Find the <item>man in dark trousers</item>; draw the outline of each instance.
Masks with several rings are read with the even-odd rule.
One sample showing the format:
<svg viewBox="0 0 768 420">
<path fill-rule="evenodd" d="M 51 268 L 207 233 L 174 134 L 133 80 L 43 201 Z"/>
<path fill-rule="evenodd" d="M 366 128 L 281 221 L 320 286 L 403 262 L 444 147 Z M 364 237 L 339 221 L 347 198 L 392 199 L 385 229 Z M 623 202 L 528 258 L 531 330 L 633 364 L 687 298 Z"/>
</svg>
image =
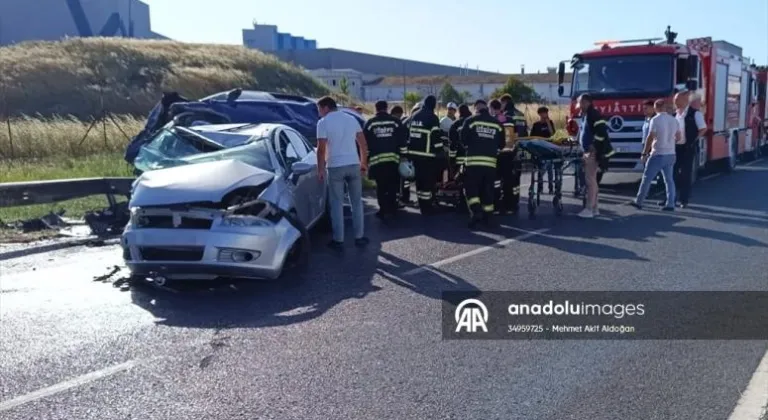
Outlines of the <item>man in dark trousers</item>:
<svg viewBox="0 0 768 420">
<path fill-rule="evenodd" d="M 538 108 L 537 113 L 540 119 L 532 124 L 530 135 L 536 137 L 541 137 L 551 139 L 555 133 L 555 127 L 553 122 L 549 117 L 549 109 L 543 106 Z M 548 192 L 552 195 L 554 187 L 553 183 L 554 179 L 554 168 L 550 161 L 547 165 Z"/>
<path fill-rule="evenodd" d="M 425 98 L 420 109 L 410 117 L 407 123 L 407 128 L 409 133 L 408 148 L 408 156 L 413 161 L 415 172 L 417 195 L 420 210 L 422 215 L 434 215 L 434 196 L 441 171 L 437 160 L 443 158 L 444 151 L 443 146 L 443 136 L 435 109 L 437 101 L 435 96 L 430 95 Z"/>
<path fill-rule="evenodd" d="M 499 156 L 499 166 L 501 175 L 502 187 L 502 197 L 500 213 L 510 212 L 516 215 L 519 207 L 520 193 L 520 188 L 522 172 L 522 163 L 519 149 L 508 138 L 507 145 L 502 151 Z M 513 136 L 518 138 L 528 136 L 528 126 L 524 114 L 515 107 L 510 94 L 504 94 L 500 99 L 505 121 L 506 121 L 505 128 L 511 124 L 513 127 Z"/>
<path fill-rule="evenodd" d="M 458 107 L 459 118 L 451 125 L 449 132 L 449 148 L 452 156 L 451 163 L 452 168 L 451 169 L 454 179 L 458 174 L 466 159 L 466 152 L 461 140 L 460 134 L 464 121 L 472 115 L 468 105 L 463 104 Z"/>
<path fill-rule="evenodd" d="M 470 220 L 469 227 L 474 228 L 478 222 L 483 221 L 489 224 L 491 215 L 494 210 L 494 183 L 497 177 L 496 165 L 498 152 L 504 147 L 505 141 L 504 129 L 495 117 L 490 115 L 486 102 L 478 99 L 475 104 L 476 115 L 469 117 L 464 121 L 461 131 L 461 142 L 466 150 L 465 177 L 464 181 L 465 195 L 470 213 Z"/>
<path fill-rule="evenodd" d="M 706 133 L 707 127 L 702 114 L 698 109 L 700 105 L 700 99 L 696 96 L 690 96 L 690 92 L 681 92 L 675 95 L 676 118 L 683 134 L 684 143 L 676 146 L 676 159 L 674 172 L 677 200 L 682 208 L 687 207 L 692 186 L 692 172 L 698 168 L 693 168 L 698 146 L 698 138 Z M 661 206 L 666 207 L 667 203 L 662 201 Z"/>
<path fill-rule="evenodd" d="M 369 158 L 368 165 L 370 177 L 376 182 L 376 188 L 379 211 L 376 216 L 381 219 L 387 221 L 395 217 L 397 212 L 397 194 L 400 183 L 398 167 L 401 157 L 407 152 L 406 133 L 401 121 L 387 112 L 388 105 L 386 101 L 379 101 L 375 103 L 376 115 L 367 121 L 363 130 L 369 149 Z"/>
</svg>

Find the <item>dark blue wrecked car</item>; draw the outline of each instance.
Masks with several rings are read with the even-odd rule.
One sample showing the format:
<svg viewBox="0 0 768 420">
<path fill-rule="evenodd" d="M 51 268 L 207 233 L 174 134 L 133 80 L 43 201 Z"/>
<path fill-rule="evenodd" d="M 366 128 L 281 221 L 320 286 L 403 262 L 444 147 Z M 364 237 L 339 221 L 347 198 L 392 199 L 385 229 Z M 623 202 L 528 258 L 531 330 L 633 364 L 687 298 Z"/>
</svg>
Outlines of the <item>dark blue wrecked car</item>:
<svg viewBox="0 0 768 420">
<path fill-rule="evenodd" d="M 144 129 L 131 141 L 126 150 L 125 159 L 128 163 L 133 164 L 142 147 L 150 142 L 164 127 L 173 126 L 188 127 L 198 125 L 227 124 L 250 124 L 271 123 L 287 125 L 302 134 L 314 146 L 316 142 L 316 125 L 319 118 L 315 99 L 295 95 L 235 89 L 230 91 L 217 93 L 199 100 L 190 100 L 181 96 L 175 92 L 165 93 L 158 104 L 150 112 Z M 342 110 L 356 117 L 362 126 L 365 122 L 364 118 L 352 109 L 344 108 Z"/>
</svg>

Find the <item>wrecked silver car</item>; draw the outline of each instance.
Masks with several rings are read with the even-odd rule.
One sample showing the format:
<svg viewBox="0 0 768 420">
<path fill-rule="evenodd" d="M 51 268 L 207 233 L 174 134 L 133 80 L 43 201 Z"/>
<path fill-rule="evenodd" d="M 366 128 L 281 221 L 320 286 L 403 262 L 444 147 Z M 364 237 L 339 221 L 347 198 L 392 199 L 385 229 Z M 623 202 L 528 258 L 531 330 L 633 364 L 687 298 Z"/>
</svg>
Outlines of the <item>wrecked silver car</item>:
<svg viewBox="0 0 768 420">
<path fill-rule="evenodd" d="M 135 163 L 143 173 L 135 182 L 130 203 L 130 221 L 122 236 L 123 258 L 133 275 L 154 279 L 213 279 L 217 278 L 278 279 L 286 268 L 307 263 L 309 248 L 308 230 L 325 219 L 327 199 L 327 184 L 317 176 L 315 151 L 301 134 L 288 126 L 277 124 L 230 124 L 167 129 L 143 147 Z"/>
</svg>

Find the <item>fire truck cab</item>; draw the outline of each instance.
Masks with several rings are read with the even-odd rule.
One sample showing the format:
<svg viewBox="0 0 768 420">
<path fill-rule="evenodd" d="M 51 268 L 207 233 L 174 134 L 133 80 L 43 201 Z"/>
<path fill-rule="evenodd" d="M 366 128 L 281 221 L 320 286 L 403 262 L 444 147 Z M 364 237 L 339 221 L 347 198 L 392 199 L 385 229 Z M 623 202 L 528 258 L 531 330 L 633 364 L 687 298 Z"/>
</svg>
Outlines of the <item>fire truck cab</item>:
<svg viewBox="0 0 768 420">
<path fill-rule="evenodd" d="M 667 99 L 672 113 L 672 101 L 675 94 L 682 91 L 696 92 L 702 99 L 702 111 L 709 131 L 699 140 L 693 171 L 694 179 L 700 170 L 718 167 L 731 171 L 743 154 L 757 154 L 759 125 L 753 117 L 759 107 L 758 71 L 742 53 L 742 48 L 725 41 L 712 41 L 710 37 L 691 39 L 684 44 L 675 42 L 677 36 L 668 26 L 664 38 L 597 42 L 599 48 L 575 54 L 571 60 L 561 62 L 558 68 L 559 92 L 561 96 L 571 98 L 570 116 L 567 127 L 570 134 L 575 136 L 578 130 L 576 100 L 580 94 L 588 93 L 608 124 L 610 137 L 615 153 L 611 158 L 609 168 L 613 172 L 642 172 L 644 166 L 640 160 L 643 147 L 642 128 L 645 119 L 643 103 L 648 100 Z M 565 82 L 567 64 L 571 67 L 570 83 Z"/>
</svg>

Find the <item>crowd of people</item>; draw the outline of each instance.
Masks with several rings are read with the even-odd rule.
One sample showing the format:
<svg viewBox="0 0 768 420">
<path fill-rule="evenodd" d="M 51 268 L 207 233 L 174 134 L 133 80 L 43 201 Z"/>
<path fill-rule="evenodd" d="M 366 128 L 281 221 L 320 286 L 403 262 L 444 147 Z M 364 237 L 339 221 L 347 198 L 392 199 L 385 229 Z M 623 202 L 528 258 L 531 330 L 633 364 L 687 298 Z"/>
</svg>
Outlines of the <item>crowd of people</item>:
<svg viewBox="0 0 768 420">
<path fill-rule="evenodd" d="M 530 129 L 522 112 L 517 109 L 509 95 L 491 101 L 475 100 L 473 113 L 468 105 L 447 104 L 447 114 L 439 119 L 436 112 L 437 99 L 430 95 L 412 109 L 408 117 L 400 106 L 389 107 L 386 101 L 375 103 L 376 113 L 362 128 L 355 118 L 343 112 L 337 112 L 337 103 L 329 96 L 316 102 L 321 117 L 317 126 L 318 177 L 329 180 L 331 218 L 334 236 L 328 247 L 341 251 L 344 246 L 343 200 L 346 188 L 351 202 L 356 246 L 363 247 L 369 242 L 364 233 L 362 194 L 362 181 L 366 174 L 375 181 L 379 210 L 376 216 L 386 223 L 396 218 L 399 210 L 410 202 L 411 180 L 415 183 L 419 212 L 427 217 L 436 213 L 435 198 L 438 185 L 446 175 L 449 179 L 460 178 L 470 217 L 469 227 L 474 228 L 480 223 L 490 224 L 493 214 L 518 213 L 522 160 L 514 139 L 529 136 L 552 138 L 556 131 L 546 107 L 538 108 L 539 119 Z M 645 169 L 637 197 L 631 204 L 642 209 L 653 179 L 661 172 L 666 188 L 666 200 L 659 205 L 665 210 L 673 210 L 676 202 L 683 206 L 688 204 L 695 144 L 706 129 L 699 107 L 700 99 L 680 92 L 675 98 L 677 114 L 673 117 L 664 100 L 645 102 L 646 120 L 643 130 L 643 160 Z M 577 101 L 581 116 L 578 138 L 583 154 L 579 176 L 581 183 L 586 186 L 584 207 L 578 216 L 585 218 L 599 216 L 597 170 L 606 168 L 612 152 L 607 123 L 593 104 L 593 97 L 583 93 Z M 411 162 L 414 173 L 412 177 L 403 177 L 402 162 Z M 552 189 L 552 166 L 548 167 L 550 193 Z"/>
</svg>

